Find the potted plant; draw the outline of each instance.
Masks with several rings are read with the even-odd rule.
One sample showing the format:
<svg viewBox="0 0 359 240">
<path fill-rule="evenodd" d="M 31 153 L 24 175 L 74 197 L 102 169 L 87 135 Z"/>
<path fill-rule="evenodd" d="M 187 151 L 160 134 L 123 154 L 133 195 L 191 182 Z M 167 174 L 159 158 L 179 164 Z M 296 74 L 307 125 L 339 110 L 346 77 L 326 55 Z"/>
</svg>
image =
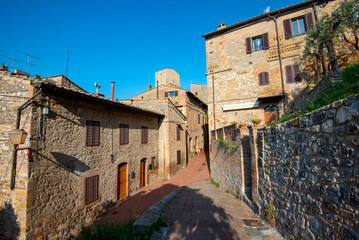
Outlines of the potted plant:
<svg viewBox="0 0 359 240">
<path fill-rule="evenodd" d="M 251 119 L 251 122 L 255 125 L 253 126 L 257 126 L 259 124 L 261 124 L 259 123 L 263 120 L 259 119 Z"/>
<path fill-rule="evenodd" d="M 244 128 L 248 125 L 245 123 L 240 123 L 239 126 L 240 124 L 240 128 Z"/>
</svg>

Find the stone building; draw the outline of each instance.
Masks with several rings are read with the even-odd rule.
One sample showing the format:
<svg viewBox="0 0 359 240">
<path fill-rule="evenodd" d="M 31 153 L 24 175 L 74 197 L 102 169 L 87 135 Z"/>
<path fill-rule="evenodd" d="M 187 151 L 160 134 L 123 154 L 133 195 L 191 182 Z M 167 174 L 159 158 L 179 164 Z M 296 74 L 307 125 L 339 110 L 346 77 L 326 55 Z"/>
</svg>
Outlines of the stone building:
<svg viewBox="0 0 359 240">
<path fill-rule="evenodd" d="M 0 238 L 9 239 L 15 238 L 28 239 L 64 238 L 69 230 L 78 229 L 83 222 L 87 222 L 110 207 L 116 205 L 118 201 L 136 193 L 141 187 L 158 179 L 165 171 L 165 164 L 160 161 L 158 150 L 161 142 L 159 137 L 161 125 L 167 113 L 166 107 L 161 113 L 90 95 L 69 80 L 59 76 L 52 78 L 38 80 L 6 72 L 0 72 L 0 107 L 2 111 L 0 118 L 1 135 L 0 148 L 0 183 L 1 223 Z M 21 145 L 14 162 L 12 160 L 13 147 L 10 143 L 8 134 L 15 126 L 16 119 L 20 119 L 20 127 L 28 133 L 25 144 Z M 19 118 L 16 114 L 18 108 L 25 103 Z M 10 170 L 13 163 L 16 167 L 16 171 Z M 181 120 L 173 119 L 181 124 Z"/>
<path fill-rule="evenodd" d="M 172 69 L 163 69 L 155 73 L 156 87 L 152 89 L 149 85 L 149 90 L 131 98 L 135 103 L 143 101 L 146 102 L 149 100 L 164 100 L 169 99 L 174 105 L 186 118 L 185 129 L 186 135 L 189 154 L 199 152 L 207 143 L 207 122 L 206 117 L 207 105 L 193 93 L 187 90 L 180 88 L 180 82 L 178 73 Z"/>
<path fill-rule="evenodd" d="M 208 102 L 208 94 L 207 85 L 197 84 L 195 84 L 191 83 L 191 92 L 198 97 L 202 101 L 207 104 Z"/>
<path fill-rule="evenodd" d="M 323 14 L 330 12 L 340 1 L 309 0 L 267 13 L 227 26 L 221 23 L 217 30 L 204 35 L 206 51 L 207 73 L 209 126 L 210 131 L 230 125 L 234 122 L 246 124 L 250 124 L 250 119 L 262 119 L 262 125 L 277 120 L 281 112 L 290 105 L 291 101 L 307 87 L 309 82 L 313 79 L 313 73 L 297 63 L 304 46 L 303 42 L 307 32 Z"/>
</svg>

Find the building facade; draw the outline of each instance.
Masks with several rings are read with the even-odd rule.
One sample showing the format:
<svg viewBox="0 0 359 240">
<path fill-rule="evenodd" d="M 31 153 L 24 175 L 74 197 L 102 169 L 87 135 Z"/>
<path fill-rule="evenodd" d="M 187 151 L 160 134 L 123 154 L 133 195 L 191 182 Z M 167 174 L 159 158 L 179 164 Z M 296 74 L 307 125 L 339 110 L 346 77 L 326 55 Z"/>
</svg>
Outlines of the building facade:
<svg viewBox="0 0 359 240">
<path fill-rule="evenodd" d="M 204 35 L 206 50 L 208 98 L 209 127 L 210 131 L 227 126 L 233 123 L 250 124 L 251 119 L 261 119 L 263 125 L 276 121 L 283 110 L 288 109 L 292 101 L 314 80 L 313 73 L 299 64 L 299 58 L 304 46 L 306 32 L 315 25 L 316 20 L 336 7 L 340 1 L 319 1 L 309 0 L 251 18 L 241 22 L 228 26 L 221 24 L 216 31 Z"/>
<path fill-rule="evenodd" d="M 85 93 L 74 85 L 63 86 L 44 79 L 38 80 L 0 71 L 0 102 L 3 113 L 0 117 L 0 122 L 2 129 L 0 147 L 0 169 L 2 178 L 0 184 L 0 194 L 1 210 L 8 212 L 2 215 L 0 221 L 4 221 L 2 232 L 5 239 L 27 239 L 64 238 L 69 230 L 80 229 L 82 222 L 87 222 L 125 198 L 134 194 L 141 188 L 159 178 L 159 174 L 164 171 L 164 163 L 159 161 L 159 130 L 165 114 L 132 106 Z M 20 127 L 28 133 L 26 141 L 17 152 L 17 157 L 12 161 L 13 148 L 7 135 L 15 126 L 16 119 L 20 120 Z M 17 108 L 27 101 L 27 107 L 21 111 L 20 119 L 16 116 Z M 15 163 L 16 171 L 11 171 L 11 165 Z M 37 96 L 28 102 L 35 95 Z"/>
<path fill-rule="evenodd" d="M 157 87 L 156 87 L 133 97 L 130 99 L 136 102 L 152 100 L 164 100 L 169 99 L 174 105 L 186 118 L 185 129 L 187 133 L 186 135 L 188 140 L 188 153 L 193 154 L 200 151 L 207 143 L 207 121 L 206 117 L 207 105 L 193 93 L 179 87 L 179 75 L 172 69 L 165 69 L 155 73 Z M 162 76 L 171 76 L 167 79 Z"/>
</svg>

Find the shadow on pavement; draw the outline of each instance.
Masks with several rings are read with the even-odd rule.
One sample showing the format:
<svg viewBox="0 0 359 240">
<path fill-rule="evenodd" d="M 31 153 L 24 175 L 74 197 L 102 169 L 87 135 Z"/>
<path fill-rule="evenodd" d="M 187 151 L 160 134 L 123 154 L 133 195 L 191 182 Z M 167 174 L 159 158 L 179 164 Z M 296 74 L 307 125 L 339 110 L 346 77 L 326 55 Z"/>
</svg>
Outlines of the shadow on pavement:
<svg viewBox="0 0 359 240">
<path fill-rule="evenodd" d="M 227 214 L 224 209 L 214 204 L 213 200 L 199 193 L 199 189 L 186 187 L 163 208 L 162 212 L 164 219 L 170 226 L 167 233 L 168 235 L 168 239 L 192 239 L 199 240 L 219 239 L 223 240 L 225 239 L 238 240 L 240 239 L 237 232 L 231 226 L 230 222 L 233 218 Z"/>
</svg>

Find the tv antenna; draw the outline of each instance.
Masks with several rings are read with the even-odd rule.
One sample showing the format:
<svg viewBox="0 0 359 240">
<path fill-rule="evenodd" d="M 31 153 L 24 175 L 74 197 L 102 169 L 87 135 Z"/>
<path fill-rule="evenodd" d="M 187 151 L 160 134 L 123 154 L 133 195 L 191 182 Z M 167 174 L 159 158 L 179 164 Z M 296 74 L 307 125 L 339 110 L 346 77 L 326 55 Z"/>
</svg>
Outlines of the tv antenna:
<svg viewBox="0 0 359 240">
<path fill-rule="evenodd" d="M 68 52 L 67 60 L 66 71 L 66 75 L 65 75 L 67 79 L 68 68 L 69 58 L 69 50 Z"/>
<path fill-rule="evenodd" d="M 14 50 L 27 56 L 28 57 L 27 66 L 27 73 L 29 73 L 29 65 L 32 65 L 37 66 L 33 64 L 30 64 L 30 57 L 35 59 L 39 59 L 40 58 L 31 55 L 25 52 L 15 49 Z"/>
<path fill-rule="evenodd" d="M 98 84 L 95 82 L 96 91 L 97 95 L 99 93 L 99 89 L 101 86 L 102 85 Z"/>
<path fill-rule="evenodd" d="M 17 59 L 13 57 L 11 58 L 7 56 L 0 54 L 0 56 L 1 56 L 8 59 L 12 61 L 11 66 L 11 72 L 13 72 L 13 68 L 14 62 L 23 63 L 28 63 L 26 62 L 19 59 Z M 34 66 L 35 66 L 37 65 L 29 63 L 27 64 Z"/>
</svg>

